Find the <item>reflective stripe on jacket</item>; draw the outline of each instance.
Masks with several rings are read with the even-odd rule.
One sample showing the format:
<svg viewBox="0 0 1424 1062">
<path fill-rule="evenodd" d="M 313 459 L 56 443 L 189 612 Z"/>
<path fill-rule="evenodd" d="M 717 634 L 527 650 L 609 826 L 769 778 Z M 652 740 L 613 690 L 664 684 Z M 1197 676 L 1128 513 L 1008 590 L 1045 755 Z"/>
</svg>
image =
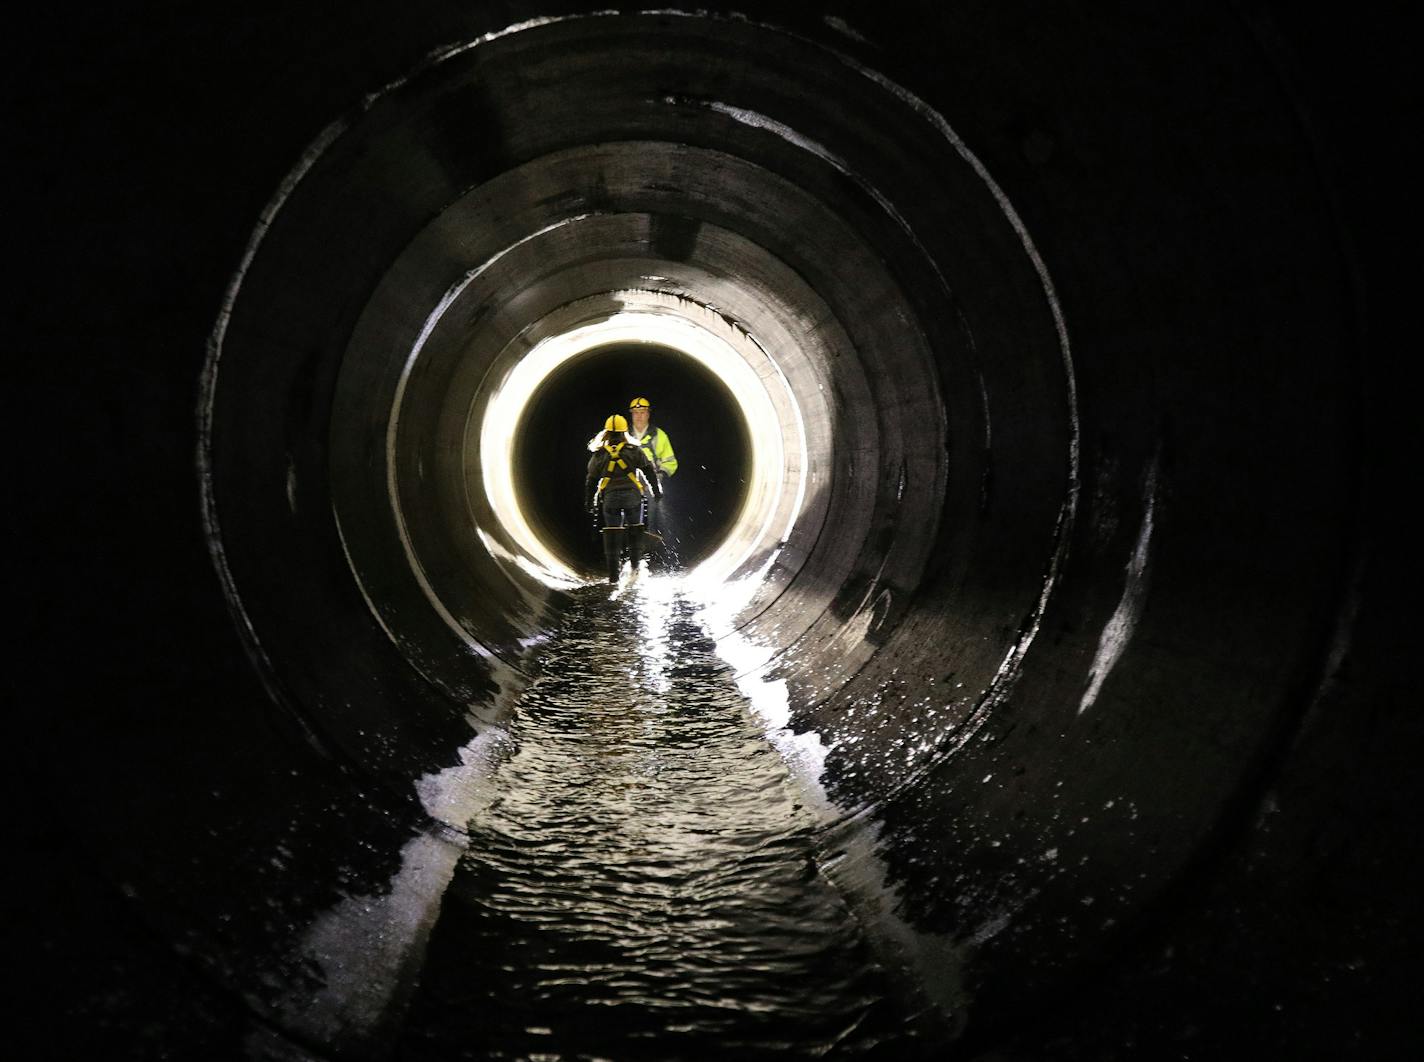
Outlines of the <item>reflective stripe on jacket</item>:
<svg viewBox="0 0 1424 1062">
<path fill-rule="evenodd" d="M 636 437 L 629 431 L 628 437 L 638 444 L 657 470 L 670 476 L 674 474 L 678 467 L 678 462 L 666 432 L 650 424 L 647 433 L 641 437 Z"/>
</svg>

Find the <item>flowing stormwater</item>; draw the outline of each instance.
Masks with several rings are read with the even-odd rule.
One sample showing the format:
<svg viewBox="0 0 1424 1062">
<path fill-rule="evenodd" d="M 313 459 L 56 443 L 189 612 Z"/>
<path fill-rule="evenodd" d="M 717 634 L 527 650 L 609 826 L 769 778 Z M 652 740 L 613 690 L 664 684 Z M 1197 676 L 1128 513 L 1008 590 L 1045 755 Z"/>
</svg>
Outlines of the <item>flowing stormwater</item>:
<svg viewBox="0 0 1424 1062">
<path fill-rule="evenodd" d="M 593 586 L 576 592 L 558 633 L 541 654 L 540 674 L 518 701 L 482 789 L 493 796 L 468 822 L 469 842 L 446 893 L 395 1055 L 401 1058 L 582 1058 L 847 1057 L 914 1054 L 926 1008 L 907 995 L 881 928 L 864 918 L 865 898 L 849 895 L 821 870 L 827 858 L 824 818 L 723 659 L 695 602 L 658 580 L 621 595 Z"/>
</svg>

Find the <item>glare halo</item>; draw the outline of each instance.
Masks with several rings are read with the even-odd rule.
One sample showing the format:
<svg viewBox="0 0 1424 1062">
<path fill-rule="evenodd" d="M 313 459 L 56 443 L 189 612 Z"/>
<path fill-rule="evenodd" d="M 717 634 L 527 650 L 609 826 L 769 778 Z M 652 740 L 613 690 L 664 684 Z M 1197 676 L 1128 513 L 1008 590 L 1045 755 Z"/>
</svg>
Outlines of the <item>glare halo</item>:
<svg viewBox="0 0 1424 1062">
<path fill-rule="evenodd" d="M 563 586 L 582 577 L 561 561 L 532 528 L 521 510 L 513 470 L 514 435 L 509 426 L 520 423 L 525 410 L 543 382 L 561 366 L 596 349 L 617 345 L 647 344 L 672 349 L 699 362 L 722 382 L 735 399 L 748 433 L 750 456 L 746 494 L 736 518 L 720 546 L 686 576 L 702 585 L 727 580 L 765 539 L 783 494 L 790 485 L 797 499 L 779 539 L 784 539 L 795 519 L 805 490 L 804 431 L 793 394 L 771 358 L 755 347 L 771 371 L 761 373 L 733 343 L 685 314 L 664 307 L 630 307 L 542 340 L 514 365 L 490 396 L 480 425 L 479 452 L 481 481 L 489 506 L 513 543 L 531 562 L 521 568 L 550 586 Z M 802 457 L 789 472 L 782 424 L 768 388 L 768 381 L 782 389 L 795 422 L 790 427 Z M 590 409 L 590 433 L 596 429 L 605 411 Z"/>
</svg>

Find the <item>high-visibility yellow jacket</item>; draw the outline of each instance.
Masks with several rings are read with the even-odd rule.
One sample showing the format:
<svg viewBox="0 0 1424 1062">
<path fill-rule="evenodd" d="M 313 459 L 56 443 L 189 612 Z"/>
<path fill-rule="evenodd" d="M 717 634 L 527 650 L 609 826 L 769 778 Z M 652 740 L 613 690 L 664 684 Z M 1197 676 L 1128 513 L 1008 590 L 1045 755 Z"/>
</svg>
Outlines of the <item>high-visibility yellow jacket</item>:
<svg viewBox="0 0 1424 1062">
<path fill-rule="evenodd" d="M 678 467 L 678 462 L 666 432 L 650 423 L 647 432 L 640 437 L 629 431 L 628 436 L 652 461 L 655 469 L 668 476 L 674 475 Z"/>
</svg>

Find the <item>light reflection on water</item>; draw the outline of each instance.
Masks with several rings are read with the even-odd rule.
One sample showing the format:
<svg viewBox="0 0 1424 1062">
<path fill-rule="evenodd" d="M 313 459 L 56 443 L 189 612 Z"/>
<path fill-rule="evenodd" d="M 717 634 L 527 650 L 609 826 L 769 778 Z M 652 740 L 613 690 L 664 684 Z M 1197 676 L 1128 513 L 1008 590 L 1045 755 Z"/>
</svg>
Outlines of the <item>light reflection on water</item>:
<svg viewBox="0 0 1424 1062">
<path fill-rule="evenodd" d="M 788 769 L 786 755 L 768 740 L 769 722 L 755 712 L 691 602 L 657 579 L 612 602 L 601 588 L 580 591 L 541 660 L 541 676 L 522 694 L 508 728 L 507 752 L 485 783 L 494 796 L 469 822 L 470 841 L 447 892 L 397 1053 L 401 1058 L 693 1058 L 906 1056 L 914 1044 L 914 1029 L 882 968 L 883 942 L 873 947 L 862 927 L 867 905 L 823 874 L 824 794 Z"/>
</svg>

